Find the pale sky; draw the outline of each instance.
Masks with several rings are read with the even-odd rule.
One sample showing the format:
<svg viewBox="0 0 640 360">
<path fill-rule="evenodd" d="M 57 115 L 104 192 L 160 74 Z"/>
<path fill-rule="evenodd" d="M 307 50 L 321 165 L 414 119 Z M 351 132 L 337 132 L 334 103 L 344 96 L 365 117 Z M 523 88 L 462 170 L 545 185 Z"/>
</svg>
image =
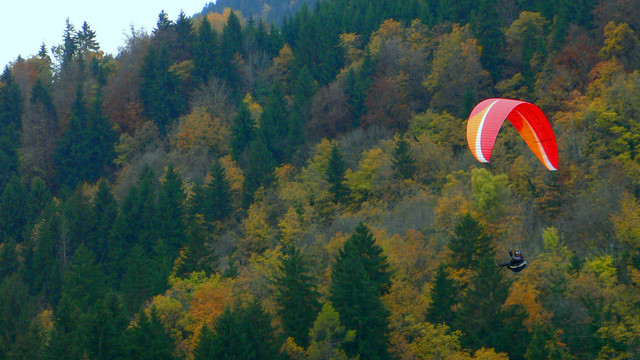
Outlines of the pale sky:
<svg viewBox="0 0 640 360">
<path fill-rule="evenodd" d="M 111 0 L 107 1 L 75 0 L 6 0 L 0 6 L 0 74 L 9 62 L 13 61 L 20 55 L 25 59 L 37 54 L 43 41 L 49 50 L 53 46 L 62 44 L 67 17 L 76 30 L 80 30 L 84 21 L 88 23 L 91 29 L 96 32 L 96 38 L 105 53 L 117 55 L 118 47 L 125 46 L 126 34 L 130 34 L 131 24 L 137 29 L 144 29 L 149 34 L 155 27 L 159 13 L 163 10 L 167 13 L 170 20 L 175 21 L 182 9 L 188 17 L 200 12 L 211 0 Z"/>
</svg>

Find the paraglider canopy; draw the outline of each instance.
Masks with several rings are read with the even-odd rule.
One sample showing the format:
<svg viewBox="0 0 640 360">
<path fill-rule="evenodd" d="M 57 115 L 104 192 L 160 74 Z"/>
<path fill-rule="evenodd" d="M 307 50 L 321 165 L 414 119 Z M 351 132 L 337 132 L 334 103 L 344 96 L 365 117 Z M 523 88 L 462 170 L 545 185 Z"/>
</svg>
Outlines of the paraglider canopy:
<svg viewBox="0 0 640 360">
<path fill-rule="evenodd" d="M 556 140 L 551 126 L 547 118 L 541 110 L 535 105 L 524 101 L 498 98 L 490 98 L 481 102 L 472 110 L 467 123 L 467 141 L 471 151 L 478 161 L 488 163 L 499 131 L 505 119 L 509 119 L 535 155 L 549 170 L 554 171 L 558 169 L 558 154 Z"/>
</svg>

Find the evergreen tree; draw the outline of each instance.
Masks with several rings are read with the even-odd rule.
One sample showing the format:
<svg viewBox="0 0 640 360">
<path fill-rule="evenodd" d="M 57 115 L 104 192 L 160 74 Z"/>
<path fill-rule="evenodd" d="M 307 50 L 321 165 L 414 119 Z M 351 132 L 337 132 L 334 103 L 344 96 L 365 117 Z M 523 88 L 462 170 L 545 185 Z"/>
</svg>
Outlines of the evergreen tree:
<svg viewBox="0 0 640 360">
<path fill-rule="evenodd" d="M 271 91 L 268 99 L 263 111 L 260 124 L 260 129 L 264 137 L 267 147 L 272 154 L 277 164 L 281 164 L 291 156 L 287 151 L 287 136 L 290 130 L 290 117 L 283 91 L 281 86 L 276 82 Z"/>
<path fill-rule="evenodd" d="M 22 97 L 18 86 L 9 67 L 6 67 L 0 78 L 0 167 L 2 170 L 0 173 L 0 191 L 4 190 L 5 186 L 13 176 L 17 175 L 18 165 L 18 150 L 20 143 L 21 119 L 24 106 Z"/>
<path fill-rule="evenodd" d="M 416 171 L 415 159 L 411 151 L 409 144 L 403 136 L 397 139 L 392 158 L 393 164 L 394 174 L 396 178 L 403 179 L 411 179 L 414 175 Z"/>
<path fill-rule="evenodd" d="M 453 235 L 451 236 L 447 245 L 451 252 L 451 267 L 458 269 L 474 269 L 480 262 L 485 261 L 486 253 L 494 250 L 489 248 L 491 245 L 491 237 L 484 230 L 477 220 L 472 215 L 467 213 L 462 216 L 456 224 Z"/>
<path fill-rule="evenodd" d="M 279 348 L 271 322 L 271 318 L 258 301 L 254 300 L 245 307 L 237 305 L 232 309 L 228 308 L 218 317 L 214 329 L 215 335 L 210 340 L 212 344 L 200 343 L 201 348 L 206 346 L 213 350 L 212 359 L 233 359 L 237 360 L 262 359 L 279 359 Z"/>
<path fill-rule="evenodd" d="M 498 351 L 507 351 L 512 358 L 522 358 L 522 349 L 526 349 L 528 341 L 528 335 L 523 323 L 526 314 L 518 307 L 503 307 L 509 293 L 509 288 L 502 271 L 496 271 L 495 250 L 491 236 L 487 234 L 481 224 L 471 214 L 464 214 L 457 223 L 454 236 L 450 238 L 449 247 L 452 251 L 452 262 L 455 269 L 471 269 L 471 277 L 467 286 L 463 289 L 455 319 L 453 328 L 460 330 L 466 335 L 461 339 L 464 347 L 473 349 L 486 348 L 494 348 Z"/>
<path fill-rule="evenodd" d="M 150 316 L 147 316 L 145 311 L 140 312 L 136 325 L 129 328 L 127 332 L 128 358 L 143 360 L 170 360 L 175 359 L 174 353 L 176 346 L 175 341 L 162 323 L 155 308 L 152 306 Z"/>
<path fill-rule="evenodd" d="M 53 198 L 53 196 L 44 181 L 39 177 L 33 177 L 28 190 L 27 197 L 26 217 L 29 227 L 33 226 L 36 222 L 40 220 L 40 217 L 43 211 Z"/>
<path fill-rule="evenodd" d="M 331 150 L 328 167 L 325 174 L 327 180 L 329 184 L 329 192 L 333 195 L 333 199 L 336 203 L 345 201 L 350 193 L 345 183 L 345 176 L 346 166 L 342 154 L 335 142 Z"/>
<path fill-rule="evenodd" d="M 25 202 L 26 192 L 17 176 L 12 178 L 0 194 L 0 239 L 5 240 L 12 239 L 16 242 L 22 242 L 26 225 L 27 205 Z"/>
<path fill-rule="evenodd" d="M 309 330 L 313 324 L 320 309 L 320 305 L 318 301 L 319 294 L 316 292 L 313 278 L 310 274 L 309 264 L 297 248 L 293 248 L 280 260 L 279 269 L 282 275 L 275 277 L 276 292 L 275 299 L 277 306 L 277 312 L 282 321 L 284 329 L 286 335 L 294 338 L 295 342 L 303 347 L 307 347 L 309 343 Z"/>
<path fill-rule="evenodd" d="M 215 333 L 211 330 L 209 328 L 205 322 L 202 327 L 197 343 L 193 351 L 193 360 L 206 360 L 213 359 L 214 354 L 216 350 L 214 347 L 214 341 Z"/>
<path fill-rule="evenodd" d="M 231 153 L 235 161 L 238 161 L 245 150 L 247 149 L 254 138 L 256 132 L 248 105 L 243 100 L 239 105 L 237 114 L 233 121 L 231 132 Z"/>
<path fill-rule="evenodd" d="M 126 307 L 130 313 L 134 313 L 139 310 L 140 306 L 153 295 L 157 274 L 154 274 L 154 263 L 139 245 L 135 245 L 128 253 L 124 260 L 123 279 L 120 287 L 123 295 L 123 299 Z"/>
<path fill-rule="evenodd" d="M 203 271 L 208 275 L 215 273 L 217 259 L 212 250 L 208 248 L 207 244 L 208 236 L 206 227 L 202 215 L 197 214 L 190 219 L 187 229 L 186 238 L 186 246 L 181 249 L 180 256 L 174 264 L 173 274 L 179 276 L 187 276 L 193 272 Z"/>
<path fill-rule="evenodd" d="M 170 71 L 171 60 L 169 54 L 168 46 L 162 46 L 158 52 L 155 47 L 151 46 L 145 56 L 141 71 L 140 96 L 145 114 L 156 123 L 161 134 L 166 134 L 174 119 L 178 117 L 183 111 L 184 105 L 179 93 L 179 82 L 176 74 Z"/>
<path fill-rule="evenodd" d="M 95 147 L 101 146 L 92 142 L 89 131 L 89 115 L 83 97 L 82 88 L 78 86 L 75 99 L 72 105 L 71 114 L 67 121 L 67 125 L 62 137 L 58 142 L 55 151 L 54 159 L 57 171 L 58 184 L 62 187 L 69 190 L 73 190 L 76 186 L 84 181 L 95 182 L 98 178 L 100 173 L 97 173 L 92 155 Z"/>
<path fill-rule="evenodd" d="M 483 66 L 492 76 L 494 82 L 496 83 L 502 80 L 503 67 L 505 63 L 503 48 L 505 48 L 506 42 L 499 15 L 495 2 L 488 0 L 482 0 L 478 2 L 477 8 L 472 17 L 472 27 L 477 38 L 479 45 L 482 49 L 480 60 Z"/>
<path fill-rule="evenodd" d="M 219 61 L 218 35 L 212 28 L 208 19 L 204 17 L 198 28 L 193 47 L 193 56 L 194 66 L 193 75 L 196 80 L 202 83 L 206 83 L 211 73 L 216 67 Z"/>
<path fill-rule="evenodd" d="M 56 309 L 54 322 L 50 340 L 47 345 L 46 351 L 48 359 L 69 359 L 78 360 L 82 359 L 83 343 L 83 338 L 87 334 L 83 334 L 79 325 L 82 321 L 82 315 L 78 309 L 67 295 L 63 295 Z"/>
<path fill-rule="evenodd" d="M 125 336 L 127 327 L 129 323 L 118 295 L 111 293 L 103 299 L 98 300 L 91 310 L 88 313 L 87 325 L 85 327 L 87 340 L 85 346 L 87 354 L 91 359 L 101 359 L 105 360 L 126 358 L 126 349 Z"/>
<path fill-rule="evenodd" d="M 63 36 L 63 45 L 57 49 L 59 58 L 61 65 L 61 69 L 64 71 L 68 69 L 72 62 L 77 52 L 77 41 L 75 28 L 67 17 L 65 30 Z"/>
<path fill-rule="evenodd" d="M 106 291 L 106 280 L 103 272 L 95 262 L 95 257 L 92 251 L 82 244 L 76 250 L 72 258 L 68 269 L 64 272 L 63 279 L 63 293 L 78 307 L 79 311 L 84 313 L 97 301 L 102 299 Z"/>
<path fill-rule="evenodd" d="M 243 43 L 242 36 L 243 32 L 237 15 L 232 10 L 225 26 L 224 26 L 220 42 L 220 63 L 216 70 L 216 75 L 225 81 L 226 85 L 231 89 L 235 98 L 237 88 L 239 83 L 238 65 L 236 63 L 236 54 L 241 54 Z"/>
<path fill-rule="evenodd" d="M 107 268 L 114 264 L 107 264 L 111 252 L 115 250 L 111 240 L 111 235 L 116 220 L 118 216 L 118 204 L 111 190 L 107 180 L 103 179 L 98 184 L 98 189 L 95 195 L 91 209 L 91 229 L 89 239 L 86 244 L 95 254 L 97 262 Z"/>
<path fill-rule="evenodd" d="M 57 303 L 62 285 L 62 265 L 59 259 L 59 245 L 61 218 L 59 212 L 59 206 L 55 203 L 51 203 L 44 211 L 43 217 L 37 235 L 36 244 L 31 263 L 27 265 L 29 269 L 26 280 L 29 284 L 32 291 L 36 294 L 44 297 L 49 303 L 53 304 Z"/>
<path fill-rule="evenodd" d="M 24 335 L 28 331 L 31 318 L 35 312 L 35 305 L 29 296 L 27 287 L 23 282 L 19 275 L 15 274 L 0 279 L 0 358 L 7 359 L 15 347 L 19 337 Z"/>
<path fill-rule="evenodd" d="M 175 23 L 174 30 L 176 34 L 177 40 L 174 50 L 174 58 L 179 62 L 192 59 L 192 48 L 196 38 L 194 33 L 193 22 L 191 18 L 187 17 L 184 11 L 180 11 L 178 18 Z"/>
<path fill-rule="evenodd" d="M 0 280 L 4 279 L 4 278 L 17 272 L 19 266 L 18 257 L 16 251 L 16 242 L 12 239 L 5 239 L 0 245 Z"/>
<path fill-rule="evenodd" d="M 455 314 L 453 310 L 454 305 L 458 303 L 458 293 L 455 281 L 449 278 L 445 266 L 441 265 L 438 269 L 430 296 L 432 300 L 432 303 L 427 315 L 427 319 L 431 322 L 435 324 L 443 323 L 449 326 L 452 326 Z"/>
<path fill-rule="evenodd" d="M 275 161 L 271 151 L 268 149 L 263 136 L 259 135 L 251 142 L 249 152 L 249 159 L 243 184 L 242 195 L 242 202 L 244 207 L 248 207 L 252 202 L 255 191 L 262 186 L 266 186 L 272 183 L 274 179 Z"/>
<path fill-rule="evenodd" d="M 348 356 L 360 355 L 361 358 L 374 359 L 391 359 L 388 350 L 388 311 L 381 302 L 381 296 L 387 292 L 390 286 L 390 274 L 388 270 L 389 265 L 380 247 L 374 244 L 374 240 L 366 225 L 360 224 L 341 249 L 332 270 L 329 299 L 340 315 L 341 322 L 345 327 L 356 331 L 356 337 L 354 342 L 346 347 Z"/>
<path fill-rule="evenodd" d="M 229 217 L 232 211 L 231 185 L 226 177 L 226 172 L 220 161 L 216 159 L 213 164 L 209 173 L 210 178 L 204 190 L 204 205 L 205 209 L 204 216 L 205 221 L 209 222 L 222 221 Z"/>
<path fill-rule="evenodd" d="M 354 69 L 350 68 L 347 74 L 345 85 L 345 93 L 348 97 L 348 104 L 349 102 L 352 118 L 351 128 L 357 128 L 361 122 L 361 118 L 366 114 L 366 106 L 365 102 L 366 98 L 366 86 L 364 82 Z"/>
<path fill-rule="evenodd" d="M 104 115 L 101 90 L 98 88 L 95 95 L 87 126 L 87 131 L 88 143 L 93 146 L 87 149 L 88 162 L 91 167 L 90 172 L 86 180 L 92 183 L 98 179 L 113 162 L 115 158 L 115 145 L 118 139 L 118 135 L 111 121 Z"/>
<path fill-rule="evenodd" d="M 158 199 L 158 219 L 160 235 L 167 245 L 171 253 L 175 253 L 185 242 L 185 234 L 186 230 L 185 219 L 185 210 L 184 205 L 186 197 L 183 188 L 182 180 L 175 168 L 173 164 L 169 164 L 160 187 Z"/>
</svg>

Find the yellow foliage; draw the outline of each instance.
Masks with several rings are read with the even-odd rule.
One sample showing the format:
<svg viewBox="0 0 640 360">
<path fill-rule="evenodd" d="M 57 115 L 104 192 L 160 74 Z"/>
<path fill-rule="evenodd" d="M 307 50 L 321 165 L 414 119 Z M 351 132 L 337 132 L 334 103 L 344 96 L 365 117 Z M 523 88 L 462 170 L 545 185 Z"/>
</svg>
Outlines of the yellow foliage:
<svg viewBox="0 0 640 360">
<path fill-rule="evenodd" d="M 242 299 L 247 301 L 254 297 L 260 300 L 266 311 L 273 313 L 275 312 L 275 304 L 273 300 L 274 294 L 274 290 L 273 279 L 281 274 L 279 267 L 283 254 L 279 245 L 273 249 L 268 249 L 260 254 L 252 254 L 250 258 L 247 266 L 242 269 L 240 274 L 237 279 L 238 286 L 234 288 L 242 291 Z"/>
<path fill-rule="evenodd" d="M 244 98 L 243 101 L 247 106 L 251 115 L 251 119 L 253 120 L 254 124 L 258 123 L 261 117 L 263 110 L 262 106 L 254 100 L 250 93 L 247 93 Z"/>
<path fill-rule="evenodd" d="M 551 319 L 553 315 L 546 310 L 542 305 L 539 299 L 540 295 L 535 283 L 526 280 L 518 281 L 512 284 L 508 297 L 503 306 L 522 305 L 526 310 L 528 315 L 525 321 L 525 325 L 529 326 L 534 325 L 550 325 Z"/>
<path fill-rule="evenodd" d="M 639 44 L 638 38 L 629 25 L 625 23 L 617 24 L 610 22 L 604 27 L 605 38 L 604 45 L 600 51 L 600 56 L 605 59 L 610 59 L 614 57 L 624 57 L 633 52 L 633 50 L 637 48 Z"/>
<path fill-rule="evenodd" d="M 612 215 L 611 219 L 614 225 L 616 237 L 632 249 L 636 250 L 640 250 L 640 205 L 634 196 L 628 193 L 624 193 L 620 203 L 620 209 L 617 213 Z"/>
<path fill-rule="evenodd" d="M 477 350 L 474 354 L 472 359 L 477 360 L 509 360 L 509 358 L 506 353 L 496 353 L 494 349 L 493 349 L 482 348 Z"/>
<path fill-rule="evenodd" d="M 259 253 L 268 248 L 272 245 L 274 238 L 274 231 L 271 226 L 267 223 L 267 212 L 263 205 L 259 203 L 253 203 L 247 211 L 247 216 L 242 224 L 244 235 L 241 241 L 241 248 L 248 254 Z"/>
<path fill-rule="evenodd" d="M 241 12 L 237 10 L 233 10 L 230 8 L 225 8 L 221 15 L 220 13 L 212 12 L 206 15 L 206 16 L 210 23 L 213 29 L 220 34 L 221 34 L 224 28 L 228 21 L 228 19 L 232 10 L 238 18 L 242 27 L 245 25 L 246 21 Z M 194 23 L 194 28 L 198 28 L 199 23 L 197 24 Z"/>
<path fill-rule="evenodd" d="M 293 360 L 305 360 L 307 359 L 304 348 L 296 344 L 294 339 L 292 337 L 288 337 L 281 347 L 281 353 L 285 355 L 286 359 Z"/>
<path fill-rule="evenodd" d="M 350 63 L 354 63 L 360 60 L 362 56 L 362 52 L 361 48 L 362 40 L 360 35 L 355 33 L 344 33 L 340 34 L 340 38 L 339 42 L 341 47 L 345 50 L 347 57 Z"/>
<path fill-rule="evenodd" d="M 289 45 L 285 44 L 280 50 L 278 56 L 273 59 L 273 69 L 275 73 L 276 77 L 284 87 L 286 93 L 294 79 L 292 69 L 294 68 L 296 59 Z"/>
<path fill-rule="evenodd" d="M 225 170 L 226 177 L 229 182 L 230 186 L 230 190 L 239 197 L 241 193 L 244 179 L 243 171 L 233 159 L 229 154 L 220 158 L 220 162 Z"/>
<path fill-rule="evenodd" d="M 220 118 L 214 118 L 205 108 L 196 108 L 188 115 L 182 117 L 180 121 L 177 144 L 178 148 L 184 151 L 194 147 L 206 147 L 215 149 L 219 153 L 224 153 L 228 152 L 228 139 L 230 136 L 230 130 L 227 124 L 223 123 Z"/>
<path fill-rule="evenodd" d="M 395 20 L 391 19 L 387 19 L 382 23 L 377 31 L 372 34 L 370 41 L 368 45 L 370 53 L 374 54 L 380 51 L 383 42 L 395 37 L 399 37 L 402 36 L 404 29 L 401 23 Z"/>
<path fill-rule="evenodd" d="M 282 241 L 285 246 L 289 246 L 295 243 L 304 229 L 303 225 L 303 221 L 300 215 L 293 207 L 290 207 L 287 212 L 283 218 L 279 223 L 279 225 Z"/>
<path fill-rule="evenodd" d="M 614 286 L 617 281 L 616 275 L 617 271 L 615 266 L 613 257 L 611 255 L 607 255 L 602 257 L 598 257 L 586 262 L 585 267 L 586 270 L 596 275 L 603 285 L 610 287 Z"/>
<path fill-rule="evenodd" d="M 426 239 L 422 233 L 413 229 L 408 229 L 404 237 L 396 234 L 389 240 L 383 242 L 383 247 L 394 273 L 396 279 L 405 279 L 410 281 L 416 285 L 422 284 L 426 279 L 437 267 L 439 263 L 435 250 L 434 239 Z"/>
<path fill-rule="evenodd" d="M 232 284 L 227 280 L 223 280 L 218 277 L 212 277 L 209 281 L 205 282 L 191 297 L 189 310 L 190 322 L 188 328 L 193 334 L 191 340 L 191 346 L 195 347 L 195 342 L 198 338 L 202 327 L 205 324 L 211 325 L 224 310 L 226 306 L 231 305 L 233 297 L 232 290 Z"/>
</svg>

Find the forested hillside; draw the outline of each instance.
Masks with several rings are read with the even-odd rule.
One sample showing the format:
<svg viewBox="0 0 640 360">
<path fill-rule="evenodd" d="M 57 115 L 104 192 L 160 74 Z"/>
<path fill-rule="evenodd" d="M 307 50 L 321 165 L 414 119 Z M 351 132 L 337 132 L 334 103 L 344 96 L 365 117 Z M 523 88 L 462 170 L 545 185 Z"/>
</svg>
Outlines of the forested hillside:
<svg viewBox="0 0 640 360">
<path fill-rule="evenodd" d="M 635 2 L 620 0 L 497 1 L 377 0 L 323 0 L 273 24 L 232 9 L 170 19 L 162 12 L 152 33 L 132 32 L 118 54 L 104 54 L 89 23 L 77 28 L 68 22 L 59 44 L 6 66 L 0 80 L 0 359 L 634 359 L 640 357 L 640 232 L 640 10 Z M 497 139 L 490 164 L 477 163 L 466 145 L 466 120 L 473 106 L 487 97 L 517 98 L 539 105 L 552 123 L 559 149 L 559 171 L 548 171 L 534 156 L 513 126 L 506 122 Z M 529 265 L 519 274 L 495 267 L 497 262 L 508 261 L 510 248 L 522 250 Z"/>
</svg>

